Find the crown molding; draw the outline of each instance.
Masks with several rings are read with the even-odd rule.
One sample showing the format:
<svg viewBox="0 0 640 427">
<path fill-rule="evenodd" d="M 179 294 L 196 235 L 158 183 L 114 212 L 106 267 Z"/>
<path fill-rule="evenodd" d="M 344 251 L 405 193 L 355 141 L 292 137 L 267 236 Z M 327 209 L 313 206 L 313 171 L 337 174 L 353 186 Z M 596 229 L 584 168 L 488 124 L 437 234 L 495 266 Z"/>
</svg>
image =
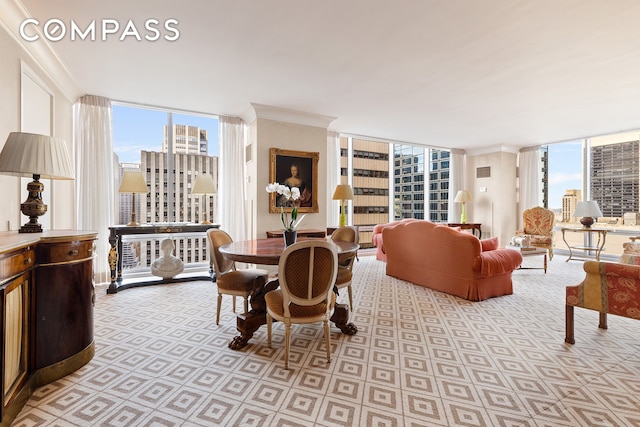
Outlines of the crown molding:
<svg viewBox="0 0 640 427">
<path fill-rule="evenodd" d="M 501 144 L 496 144 L 494 145 L 470 149 L 465 149 L 466 155 L 468 156 L 472 156 L 490 154 L 498 152 L 502 152 L 516 154 L 519 152 L 520 146 Z"/>
<path fill-rule="evenodd" d="M 251 123 L 257 119 L 264 119 L 309 126 L 320 127 L 327 129 L 330 124 L 337 118 L 328 116 L 275 107 L 256 103 L 251 103 L 251 107 L 240 116 L 247 124 Z"/>
<path fill-rule="evenodd" d="M 43 37 L 34 42 L 27 42 L 20 36 L 19 31 L 20 26 L 23 21 L 30 17 L 27 11 L 21 3 L 17 0 L 5 0 L 3 5 L 0 9 L 0 27 L 8 34 L 12 37 L 39 69 L 59 89 L 63 96 L 72 103 L 76 101 L 82 94 L 64 63 L 53 49 L 48 41 Z"/>
</svg>

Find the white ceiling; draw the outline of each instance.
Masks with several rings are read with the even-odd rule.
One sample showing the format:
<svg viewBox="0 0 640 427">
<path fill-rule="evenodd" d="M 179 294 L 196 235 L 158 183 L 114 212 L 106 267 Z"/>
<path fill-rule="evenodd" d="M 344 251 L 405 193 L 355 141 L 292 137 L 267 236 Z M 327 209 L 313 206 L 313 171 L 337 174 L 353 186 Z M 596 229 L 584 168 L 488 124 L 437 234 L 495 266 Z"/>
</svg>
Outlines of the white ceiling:
<svg viewBox="0 0 640 427">
<path fill-rule="evenodd" d="M 351 134 L 437 146 L 471 149 L 490 146 L 515 147 L 568 140 L 640 128 L 640 3 L 636 0 L 276 0 L 20 0 L 29 14 L 43 23 L 57 17 L 69 26 L 72 19 L 83 29 L 93 20 L 116 19 L 124 26 L 130 18 L 144 37 L 146 19 L 178 19 L 178 41 L 137 41 L 132 37 L 120 42 L 114 34 L 106 41 L 71 41 L 67 38 L 51 44 L 82 94 L 103 95 L 114 100 L 214 114 L 243 115 L 256 103 L 337 118 L 329 128 Z"/>
</svg>

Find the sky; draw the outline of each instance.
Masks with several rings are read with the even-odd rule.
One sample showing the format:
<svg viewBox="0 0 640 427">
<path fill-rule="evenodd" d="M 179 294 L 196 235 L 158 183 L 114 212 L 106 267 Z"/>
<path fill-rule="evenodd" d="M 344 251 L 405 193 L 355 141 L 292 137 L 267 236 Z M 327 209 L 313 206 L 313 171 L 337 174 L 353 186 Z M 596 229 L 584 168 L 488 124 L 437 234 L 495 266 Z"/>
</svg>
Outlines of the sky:
<svg viewBox="0 0 640 427">
<path fill-rule="evenodd" d="M 562 209 L 562 197 L 568 189 L 577 189 L 582 190 L 582 141 L 574 141 L 565 143 L 553 144 L 549 145 L 548 158 L 549 163 L 548 190 L 548 207 L 551 209 Z"/>
<path fill-rule="evenodd" d="M 140 150 L 154 151 L 161 152 L 164 132 L 164 127 L 167 123 L 167 112 L 158 110 L 145 109 L 114 104 L 113 110 L 114 151 L 118 154 L 120 163 L 140 163 Z M 179 124 L 197 126 L 208 131 L 209 145 L 209 155 L 218 156 L 218 119 L 214 118 L 192 115 L 174 114 L 172 120 L 173 124 Z"/>
</svg>

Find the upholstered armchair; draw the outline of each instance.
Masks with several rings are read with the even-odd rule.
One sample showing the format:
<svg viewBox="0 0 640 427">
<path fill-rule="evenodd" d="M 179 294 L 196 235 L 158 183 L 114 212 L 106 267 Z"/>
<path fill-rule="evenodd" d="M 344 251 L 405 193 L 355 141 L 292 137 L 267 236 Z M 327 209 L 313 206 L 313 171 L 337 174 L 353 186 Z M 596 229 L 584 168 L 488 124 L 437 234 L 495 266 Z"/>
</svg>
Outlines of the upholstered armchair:
<svg viewBox="0 0 640 427">
<path fill-rule="evenodd" d="M 607 329 L 607 313 L 640 320 L 640 266 L 608 262 L 588 261 L 584 263 L 583 269 L 586 273 L 585 279 L 578 285 L 566 287 L 566 335 L 565 342 L 574 344 L 574 307 L 580 307 L 600 312 L 598 328 Z"/>
<path fill-rule="evenodd" d="M 544 248 L 548 250 L 550 261 L 553 257 L 553 237 L 554 233 L 553 229 L 555 224 L 555 215 L 553 211 L 542 207 L 535 207 L 523 211 L 523 228 L 516 231 L 516 240 L 528 237 L 527 242 L 529 246 Z"/>
<path fill-rule="evenodd" d="M 632 241 L 623 243 L 623 253 L 620 257 L 619 262 L 625 264 L 640 265 L 640 236 L 628 237 Z"/>
</svg>

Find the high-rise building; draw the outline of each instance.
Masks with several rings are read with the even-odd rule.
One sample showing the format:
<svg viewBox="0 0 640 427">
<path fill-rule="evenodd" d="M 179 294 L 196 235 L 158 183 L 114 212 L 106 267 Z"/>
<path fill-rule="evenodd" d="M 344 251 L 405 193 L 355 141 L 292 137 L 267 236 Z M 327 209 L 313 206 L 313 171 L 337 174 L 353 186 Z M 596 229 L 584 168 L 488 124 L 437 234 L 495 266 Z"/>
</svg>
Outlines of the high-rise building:
<svg viewBox="0 0 640 427">
<path fill-rule="evenodd" d="M 364 248 L 371 247 L 371 238 L 373 226 L 380 223 L 388 222 L 389 216 L 389 144 L 385 143 L 354 138 L 340 137 L 341 159 L 341 184 L 348 184 L 350 162 L 353 173 L 352 187 L 354 195 L 353 206 L 353 224 L 359 227 L 360 246 Z"/>
<path fill-rule="evenodd" d="M 425 175 L 425 153 L 429 151 L 423 147 L 419 147 L 407 145 L 394 145 L 394 219 L 397 220 L 408 218 L 425 219 L 425 193 L 424 189 Z"/>
<path fill-rule="evenodd" d="M 576 218 L 572 216 L 578 202 L 582 201 L 582 194 L 581 190 L 577 189 L 568 189 L 565 194 L 562 198 L 562 222 L 575 222 Z"/>
<path fill-rule="evenodd" d="M 429 219 L 433 222 L 448 222 L 449 190 L 450 160 L 450 150 L 429 149 L 430 156 L 429 175 L 428 183 L 429 185 Z"/>
<path fill-rule="evenodd" d="M 191 195 L 191 190 L 198 174 L 208 174 L 212 176 L 216 187 L 218 179 L 218 157 L 196 154 L 174 154 L 172 158 L 173 168 L 170 172 L 168 166 L 169 154 L 162 152 L 141 151 L 141 169 L 145 174 L 149 191 L 145 202 L 141 208 L 141 217 L 147 222 L 199 222 L 204 219 L 203 209 L 207 209 L 208 217 L 214 223 L 217 206 L 217 198 L 213 196 L 206 196 L 205 206 L 201 206 L 201 195 Z M 176 241 L 176 255 L 186 263 L 201 262 L 206 259 L 206 239 L 183 239 Z M 161 255 L 159 242 L 155 242 L 154 246 L 146 248 L 147 255 L 146 259 L 147 263 Z"/>
<path fill-rule="evenodd" d="M 189 154 L 199 154 L 206 155 L 208 152 L 208 135 L 207 130 L 198 127 L 179 124 L 174 124 L 171 128 L 171 140 L 173 149 L 172 152 L 176 154 L 178 153 Z M 164 128 L 164 137 L 162 147 L 162 152 L 169 152 L 169 127 L 165 125 Z"/>
<path fill-rule="evenodd" d="M 626 213 L 640 213 L 640 142 L 636 139 L 612 143 L 605 138 L 592 138 L 590 156 L 591 168 L 590 199 L 597 202 L 605 218 L 623 218 Z"/>
</svg>

